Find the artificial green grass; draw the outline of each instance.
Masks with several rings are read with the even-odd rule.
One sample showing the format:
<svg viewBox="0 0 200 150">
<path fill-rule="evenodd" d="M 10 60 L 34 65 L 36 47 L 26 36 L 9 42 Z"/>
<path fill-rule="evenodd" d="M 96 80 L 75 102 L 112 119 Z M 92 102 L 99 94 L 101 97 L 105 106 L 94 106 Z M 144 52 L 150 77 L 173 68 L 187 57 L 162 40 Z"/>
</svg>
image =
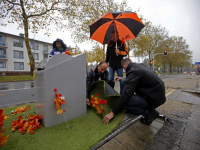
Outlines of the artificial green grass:
<svg viewBox="0 0 200 150">
<path fill-rule="evenodd" d="M 109 124 L 104 124 L 102 120 L 103 120 L 103 116 L 101 113 L 100 115 L 96 113 L 96 109 L 93 107 L 88 107 L 87 114 L 81 117 L 68 121 L 69 126 L 71 130 L 68 130 L 67 123 L 63 123 L 53 127 L 49 128 L 45 128 L 43 124 L 41 128 L 35 130 L 33 135 L 26 133 L 22 136 L 18 130 L 12 133 L 11 128 L 11 121 L 17 120 L 19 114 L 14 116 L 10 116 L 11 111 L 17 107 L 13 107 L 11 108 L 4 108 L 4 114 L 9 115 L 10 119 L 4 120 L 4 127 L 9 129 L 3 134 L 9 136 L 7 143 L 0 147 L 1 150 L 36 150 L 34 149 L 41 150 L 58 150 L 56 149 L 63 150 L 86 150 L 91 148 L 97 144 L 117 127 L 118 123 L 123 119 L 125 113 L 122 111 L 113 118 Z M 90 95 L 94 95 L 99 94 L 99 99 L 106 99 L 108 102 L 104 107 L 106 114 L 110 112 L 113 106 L 119 98 L 119 95 L 105 95 L 105 82 L 98 82 L 93 85 L 92 91 L 91 89 Z M 34 104 L 29 104 L 31 105 L 31 109 L 24 112 L 20 114 L 24 115 L 27 113 L 34 114 Z M 109 92 L 112 93 L 114 92 Z"/>
</svg>

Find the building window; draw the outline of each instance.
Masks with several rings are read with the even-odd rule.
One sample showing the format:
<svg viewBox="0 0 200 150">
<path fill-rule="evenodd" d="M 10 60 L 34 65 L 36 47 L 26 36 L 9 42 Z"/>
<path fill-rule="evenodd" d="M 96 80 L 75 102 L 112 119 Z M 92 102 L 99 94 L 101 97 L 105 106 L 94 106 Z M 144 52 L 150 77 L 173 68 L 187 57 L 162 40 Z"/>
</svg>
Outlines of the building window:
<svg viewBox="0 0 200 150">
<path fill-rule="evenodd" d="M 48 52 L 48 45 L 43 45 L 43 52 Z"/>
<path fill-rule="evenodd" d="M 39 47 L 38 43 L 32 42 L 30 42 L 30 45 L 31 49 L 36 50 L 40 49 L 39 48 Z"/>
<path fill-rule="evenodd" d="M 23 40 L 15 39 L 13 39 L 13 46 L 18 47 L 23 47 Z"/>
<path fill-rule="evenodd" d="M 6 46 L 6 37 L 2 36 L 0 36 L 0 46 Z"/>
<path fill-rule="evenodd" d="M 22 62 L 14 62 L 14 70 L 24 70 L 24 63 Z"/>
<path fill-rule="evenodd" d="M 21 59 L 25 58 L 23 56 L 23 51 L 20 51 L 14 50 L 14 58 Z"/>
<path fill-rule="evenodd" d="M 33 53 L 33 57 L 35 60 L 39 60 L 39 54 L 37 53 Z"/>
<path fill-rule="evenodd" d="M 0 58 L 6 58 L 6 49 L 1 49 L 0 47 Z"/>
<path fill-rule="evenodd" d="M 6 68 L 6 62 L 0 62 L 0 68 Z"/>
<path fill-rule="evenodd" d="M 44 59 L 48 58 L 48 54 L 44 54 Z"/>
</svg>

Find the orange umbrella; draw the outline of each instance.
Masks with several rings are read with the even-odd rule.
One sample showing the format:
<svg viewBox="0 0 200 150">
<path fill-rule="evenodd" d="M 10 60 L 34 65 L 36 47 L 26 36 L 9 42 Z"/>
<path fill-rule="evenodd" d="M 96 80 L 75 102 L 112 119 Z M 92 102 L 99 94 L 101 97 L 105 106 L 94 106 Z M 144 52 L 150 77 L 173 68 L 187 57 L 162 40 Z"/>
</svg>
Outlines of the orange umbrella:
<svg viewBox="0 0 200 150">
<path fill-rule="evenodd" d="M 103 44 L 107 44 L 108 42 L 112 37 L 111 38 L 111 33 L 113 30 L 117 30 L 118 31 L 119 39 L 121 39 L 125 41 L 136 38 L 136 37 L 144 26 L 144 25 L 137 15 L 136 13 L 130 11 L 116 12 L 112 12 L 112 11 L 95 21 L 89 26 L 90 28 L 90 38 L 99 42 Z"/>
</svg>

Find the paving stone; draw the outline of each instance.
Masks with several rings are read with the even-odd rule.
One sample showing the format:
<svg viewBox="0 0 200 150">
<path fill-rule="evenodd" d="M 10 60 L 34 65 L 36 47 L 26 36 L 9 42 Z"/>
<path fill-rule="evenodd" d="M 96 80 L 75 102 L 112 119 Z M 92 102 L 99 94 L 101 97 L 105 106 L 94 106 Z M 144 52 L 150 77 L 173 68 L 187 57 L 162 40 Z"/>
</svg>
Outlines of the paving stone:
<svg viewBox="0 0 200 150">
<path fill-rule="evenodd" d="M 193 143 L 187 140 L 183 139 L 181 143 L 180 148 L 179 150 L 199 150 L 200 149 L 200 145 L 195 143 Z"/>
<path fill-rule="evenodd" d="M 108 142 L 99 148 L 97 149 L 100 150 L 118 150 L 116 149 L 123 150 L 129 150 L 129 148 L 128 148 L 119 141 L 114 138 L 112 139 Z"/>
<path fill-rule="evenodd" d="M 156 121 L 161 123 L 164 124 L 164 120 L 161 118 L 157 118 Z"/>
<path fill-rule="evenodd" d="M 164 124 L 159 122 L 155 120 L 156 121 L 153 121 L 151 125 L 149 125 L 159 130 L 163 127 Z"/>
<path fill-rule="evenodd" d="M 192 111 L 194 115 L 200 115 L 200 106 L 198 105 L 194 105 Z"/>
<path fill-rule="evenodd" d="M 178 145 L 183 134 L 183 131 L 185 126 L 185 122 L 178 120 L 172 119 L 172 125 L 168 123 L 164 124 L 164 125 L 161 130 L 158 131 L 158 132 L 154 138 L 154 142 L 150 142 L 145 148 L 145 150 L 176 150 L 178 149 Z"/>
<path fill-rule="evenodd" d="M 115 137 L 115 139 L 119 141 L 128 147 L 128 148 L 132 150 L 133 149 L 144 149 L 144 148 L 148 142 L 149 141 L 153 139 L 148 139 L 148 138 L 134 132 L 128 128 L 128 129 L 125 130 L 120 134 Z"/>
<path fill-rule="evenodd" d="M 129 127 L 129 129 L 136 133 L 140 134 L 144 136 L 153 138 L 156 134 L 158 131 L 159 130 L 154 127 L 143 124 L 139 121 L 137 121 L 137 122 L 133 124 L 133 125 Z"/>
<path fill-rule="evenodd" d="M 186 128 L 184 134 L 183 138 L 190 141 L 191 142 L 200 144 L 200 139 L 199 141 L 200 137 L 200 116 L 198 115 L 192 114 L 190 118 L 188 120 Z"/>
</svg>

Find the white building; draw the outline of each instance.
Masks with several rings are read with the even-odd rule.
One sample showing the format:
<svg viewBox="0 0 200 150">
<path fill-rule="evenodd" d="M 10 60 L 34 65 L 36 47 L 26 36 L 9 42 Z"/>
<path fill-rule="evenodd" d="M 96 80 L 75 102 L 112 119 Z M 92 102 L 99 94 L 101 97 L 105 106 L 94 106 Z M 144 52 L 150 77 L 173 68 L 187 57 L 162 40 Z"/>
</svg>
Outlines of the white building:
<svg viewBox="0 0 200 150">
<path fill-rule="evenodd" d="M 30 73 L 30 69 L 29 60 L 25 43 L 24 34 L 21 34 L 18 36 L 15 35 L 2 32 L 0 32 L 0 75 L 1 73 L 12 74 L 28 74 Z M 29 39 L 30 43 L 31 51 L 32 49 L 33 56 L 35 60 L 35 65 L 36 69 L 38 65 L 44 58 L 47 58 L 49 53 L 52 49 L 52 43 L 48 43 L 46 42 L 40 41 L 33 39 Z"/>
</svg>

